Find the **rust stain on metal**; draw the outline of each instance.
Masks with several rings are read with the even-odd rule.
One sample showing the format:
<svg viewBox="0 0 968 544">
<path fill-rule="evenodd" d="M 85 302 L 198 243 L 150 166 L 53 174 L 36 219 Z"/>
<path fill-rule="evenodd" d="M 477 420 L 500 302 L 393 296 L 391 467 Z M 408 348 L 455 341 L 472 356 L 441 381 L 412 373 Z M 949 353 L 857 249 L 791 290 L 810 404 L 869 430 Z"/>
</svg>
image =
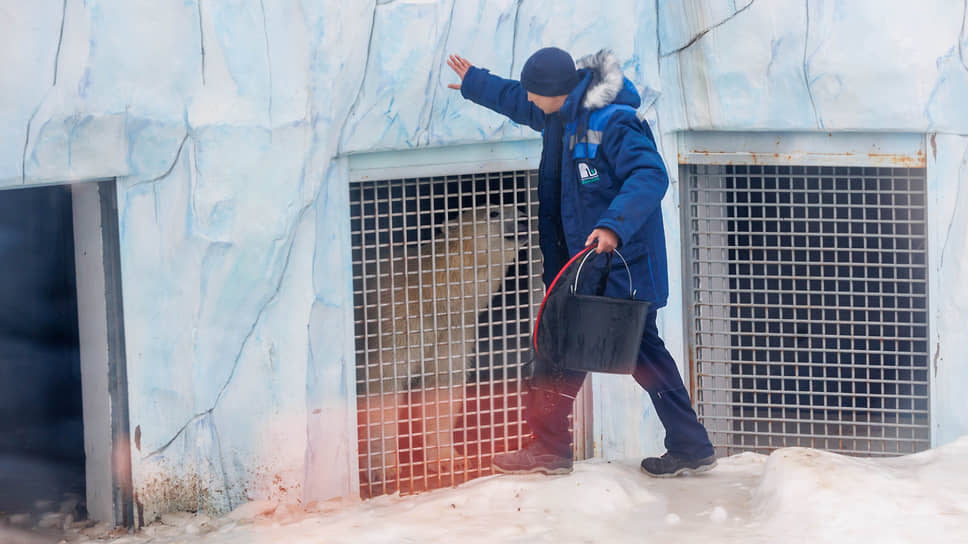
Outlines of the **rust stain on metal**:
<svg viewBox="0 0 968 544">
<path fill-rule="evenodd" d="M 930 143 L 932 150 L 932 155 L 935 160 L 937 156 L 936 149 L 936 133 L 933 133 L 930 138 Z"/>
<path fill-rule="evenodd" d="M 892 163 L 899 166 L 911 168 L 922 167 L 926 166 L 926 158 L 923 150 L 919 150 L 913 157 L 905 155 L 872 153 L 868 153 L 869 157 L 880 162 Z"/>
<path fill-rule="evenodd" d="M 765 165 L 782 163 L 780 161 L 793 162 L 802 159 L 825 162 L 829 161 L 833 163 L 842 160 L 856 159 L 860 157 L 866 157 L 865 163 L 875 166 L 896 166 L 910 168 L 926 167 L 926 155 L 924 150 L 918 150 L 914 155 L 890 153 L 880 153 L 872 151 L 868 153 L 851 151 L 839 153 L 809 153 L 800 151 L 782 152 L 745 152 L 741 153 L 715 152 L 704 149 L 693 149 L 684 153 L 678 153 L 679 164 L 690 164 L 690 156 L 694 157 L 699 156 L 706 158 L 722 157 L 722 161 L 715 164 L 731 165 L 735 164 L 737 155 L 743 156 L 743 160 L 739 160 L 739 164 Z M 935 144 L 932 138 L 932 149 Z M 876 145 L 873 149 L 880 149 Z"/>
<path fill-rule="evenodd" d="M 144 514 L 144 507 L 143 503 L 139 498 L 137 491 L 133 492 L 133 496 L 137 511 L 138 515 L 137 523 L 137 527 L 145 527 Z"/>
<path fill-rule="evenodd" d="M 687 348 L 688 358 L 688 369 L 690 377 L 690 395 L 694 405 L 697 401 L 698 397 L 698 386 L 699 376 L 696 371 L 696 365 L 693 353 L 693 348 Z"/>
<path fill-rule="evenodd" d="M 694 154 L 701 154 L 699 155 L 709 156 L 711 153 L 707 150 L 703 150 L 693 149 L 687 153 Z M 678 159 L 680 164 L 686 164 L 687 156 L 680 152 L 678 154 Z"/>
<path fill-rule="evenodd" d="M 933 365 L 934 373 L 935 377 L 937 377 L 938 367 L 938 360 L 940 353 L 940 341 L 938 341 L 936 347 L 936 351 L 935 355 L 933 359 Z"/>
</svg>

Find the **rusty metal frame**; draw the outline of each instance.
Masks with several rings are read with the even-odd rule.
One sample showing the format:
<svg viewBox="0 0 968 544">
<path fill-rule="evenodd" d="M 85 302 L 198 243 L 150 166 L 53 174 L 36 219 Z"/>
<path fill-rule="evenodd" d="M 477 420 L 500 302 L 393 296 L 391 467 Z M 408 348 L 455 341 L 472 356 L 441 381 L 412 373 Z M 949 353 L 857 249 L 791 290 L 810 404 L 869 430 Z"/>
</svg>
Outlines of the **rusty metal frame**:
<svg viewBox="0 0 968 544">
<path fill-rule="evenodd" d="M 112 490 L 116 522 L 126 527 L 135 526 L 134 499 L 132 477 L 126 348 L 125 344 L 119 221 L 117 198 L 117 183 L 115 179 L 97 183 L 100 206 L 105 280 L 105 295 L 108 325 L 107 330 L 109 393 L 111 397 L 111 428 L 114 456 Z M 138 526 L 144 525 L 144 520 L 138 519 Z"/>
<path fill-rule="evenodd" d="M 927 414 L 918 417 L 917 424 L 907 424 L 901 419 L 911 416 L 910 411 L 881 409 L 881 423 L 853 415 L 850 421 L 833 421 L 815 411 L 786 421 L 782 404 L 759 405 L 751 414 L 743 414 L 748 424 L 737 424 L 735 396 L 776 393 L 743 383 L 744 376 L 733 375 L 729 370 L 736 363 L 724 338 L 735 333 L 730 327 L 735 318 L 724 308 L 731 307 L 728 251 L 737 249 L 736 244 L 716 243 L 699 248 L 693 235 L 696 225 L 692 212 L 698 198 L 710 199 L 714 206 L 725 206 L 727 190 L 698 191 L 692 186 L 698 175 L 713 178 L 735 167 L 748 167 L 757 172 L 773 166 L 853 166 L 891 179 L 892 172 L 921 179 L 918 200 L 924 210 L 917 221 L 901 221 L 910 225 L 918 224 L 921 260 L 924 305 L 927 300 L 926 158 L 923 134 L 879 134 L 875 136 L 851 134 L 682 133 L 679 142 L 683 243 L 684 316 L 688 340 L 686 347 L 693 400 L 720 454 L 746 450 L 763 451 L 786 445 L 812 445 L 842 452 L 887 455 L 930 447 L 930 376 L 924 371 L 924 377 L 889 380 L 892 387 L 924 388 L 924 395 L 918 395 L 919 403 L 927 402 Z M 705 218 L 706 227 L 718 231 L 725 241 L 728 217 Z M 723 253 L 718 257 L 706 254 L 704 276 L 696 276 L 696 251 Z M 813 201 L 823 214 L 839 213 L 836 205 L 823 206 L 820 199 L 827 196 L 820 192 Z M 878 380 L 853 377 L 843 387 L 865 387 Z M 901 438 L 901 431 L 895 431 L 894 440 L 884 440 L 888 429 L 909 429 L 912 438 Z M 828 341 L 843 342 L 860 338 L 851 334 L 831 334 Z M 910 257 L 912 250 L 891 251 L 903 260 Z M 925 322 L 918 325 L 927 333 L 929 308 L 924 307 Z M 891 196 L 886 206 L 873 206 L 891 212 L 895 202 Z M 708 345 L 726 346 L 720 353 L 708 352 Z M 696 300 L 700 281 L 706 301 Z M 697 319 L 704 319 L 706 330 L 697 331 Z M 799 366 L 824 368 L 824 364 L 799 363 Z M 743 342 L 754 340 L 757 334 L 751 332 Z M 909 204 L 908 195 L 902 195 L 898 201 Z M 717 342 L 708 334 L 723 335 Z M 769 291 L 775 297 L 784 291 Z M 726 314 L 716 316 L 717 307 Z M 927 360 L 927 352 L 916 354 Z M 857 351 L 846 348 L 848 356 Z M 722 328 L 718 333 L 709 326 Z"/>
<path fill-rule="evenodd" d="M 862 134 L 837 132 L 807 133 L 759 132 L 754 133 L 730 132 L 689 132 L 679 134 L 678 164 L 699 165 L 786 165 L 926 168 L 927 159 L 923 134 L 897 133 Z"/>
</svg>

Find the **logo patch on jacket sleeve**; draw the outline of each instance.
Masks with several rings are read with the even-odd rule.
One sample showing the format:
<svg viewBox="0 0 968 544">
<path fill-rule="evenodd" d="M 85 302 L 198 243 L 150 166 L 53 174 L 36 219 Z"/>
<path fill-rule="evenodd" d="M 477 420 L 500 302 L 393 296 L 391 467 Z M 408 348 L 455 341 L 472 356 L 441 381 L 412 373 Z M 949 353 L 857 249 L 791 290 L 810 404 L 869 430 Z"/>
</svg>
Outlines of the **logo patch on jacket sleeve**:
<svg viewBox="0 0 968 544">
<path fill-rule="evenodd" d="M 599 180 L 599 175 L 596 169 L 583 162 L 578 162 L 578 170 L 581 183 L 585 184 L 597 181 Z"/>
</svg>

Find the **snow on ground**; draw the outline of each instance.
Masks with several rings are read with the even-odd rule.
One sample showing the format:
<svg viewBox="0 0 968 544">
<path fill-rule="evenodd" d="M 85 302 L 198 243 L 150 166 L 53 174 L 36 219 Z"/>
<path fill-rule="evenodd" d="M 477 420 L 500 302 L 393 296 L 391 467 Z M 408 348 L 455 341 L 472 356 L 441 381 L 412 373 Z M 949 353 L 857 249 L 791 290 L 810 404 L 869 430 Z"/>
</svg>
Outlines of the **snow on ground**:
<svg viewBox="0 0 968 544">
<path fill-rule="evenodd" d="M 566 476 L 492 476 L 447 489 L 407 497 L 387 496 L 364 502 L 346 499 L 316 504 L 308 508 L 252 502 L 225 517 L 216 519 L 188 514 L 170 514 L 136 534 L 98 538 L 80 533 L 58 536 L 71 543 L 111 541 L 115 544 L 362 543 L 627 542 L 734 543 L 767 542 L 851 543 L 968 542 L 968 436 L 954 443 L 915 455 L 886 459 L 848 457 L 812 449 L 784 448 L 770 455 L 742 454 L 720 460 L 717 469 L 696 477 L 653 480 L 639 471 L 637 461 L 615 462 L 590 461 L 578 463 L 574 473 Z"/>
</svg>

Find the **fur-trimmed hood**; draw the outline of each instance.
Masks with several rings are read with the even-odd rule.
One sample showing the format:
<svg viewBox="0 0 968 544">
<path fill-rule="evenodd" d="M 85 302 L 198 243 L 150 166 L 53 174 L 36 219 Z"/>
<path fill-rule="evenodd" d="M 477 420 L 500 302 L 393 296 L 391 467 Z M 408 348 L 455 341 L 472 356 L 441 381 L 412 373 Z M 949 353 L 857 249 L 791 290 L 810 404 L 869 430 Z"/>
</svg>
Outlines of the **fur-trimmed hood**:
<svg viewBox="0 0 968 544">
<path fill-rule="evenodd" d="M 576 67 L 580 70 L 587 70 L 590 80 L 587 84 L 581 106 L 590 110 L 598 109 L 613 103 L 621 103 L 637 108 L 641 105 L 641 99 L 633 84 L 625 78 L 617 57 L 610 49 L 603 49 L 596 53 L 584 56 L 577 60 Z"/>
</svg>

